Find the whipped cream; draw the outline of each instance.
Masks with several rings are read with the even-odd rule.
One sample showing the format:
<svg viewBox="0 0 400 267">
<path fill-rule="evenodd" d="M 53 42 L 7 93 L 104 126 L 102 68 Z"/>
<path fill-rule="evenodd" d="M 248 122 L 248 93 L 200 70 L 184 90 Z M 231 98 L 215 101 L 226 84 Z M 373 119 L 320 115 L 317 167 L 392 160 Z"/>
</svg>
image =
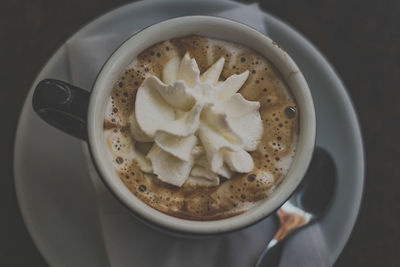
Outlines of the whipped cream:
<svg viewBox="0 0 400 267">
<path fill-rule="evenodd" d="M 215 185 L 219 184 L 219 176 L 230 178 L 234 172 L 246 173 L 251 171 L 254 166 L 253 160 L 248 152 L 255 150 L 262 135 L 263 129 L 259 109 L 259 102 L 246 100 L 238 91 L 247 80 L 250 72 L 246 71 L 238 75 L 232 75 L 224 81 L 218 81 L 225 62 L 222 57 L 201 75 L 195 60 L 186 53 L 183 58 L 175 57 L 168 61 L 164 67 L 161 79 L 153 75 L 146 78 L 137 92 L 134 112 L 130 116 L 130 129 L 135 142 L 153 142 L 151 149 L 146 154 L 139 151 L 133 146 L 135 159 L 143 172 L 153 174 L 159 179 L 167 183 L 180 187 L 186 182 L 194 184 Z"/>
</svg>

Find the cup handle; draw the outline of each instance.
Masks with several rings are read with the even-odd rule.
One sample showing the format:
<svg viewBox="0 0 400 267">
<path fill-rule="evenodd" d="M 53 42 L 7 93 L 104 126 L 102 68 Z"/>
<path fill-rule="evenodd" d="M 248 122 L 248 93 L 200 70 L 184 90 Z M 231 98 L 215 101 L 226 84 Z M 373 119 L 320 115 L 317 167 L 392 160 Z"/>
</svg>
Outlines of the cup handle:
<svg viewBox="0 0 400 267">
<path fill-rule="evenodd" d="M 33 96 L 32 103 L 34 111 L 45 121 L 49 124 L 73 136 L 83 140 L 87 140 L 87 130 L 86 125 L 87 119 L 88 105 L 90 96 L 89 92 L 62 81 L 53 79 L 46 79 L 39 82 L 35 89 Z"/>
</svg>

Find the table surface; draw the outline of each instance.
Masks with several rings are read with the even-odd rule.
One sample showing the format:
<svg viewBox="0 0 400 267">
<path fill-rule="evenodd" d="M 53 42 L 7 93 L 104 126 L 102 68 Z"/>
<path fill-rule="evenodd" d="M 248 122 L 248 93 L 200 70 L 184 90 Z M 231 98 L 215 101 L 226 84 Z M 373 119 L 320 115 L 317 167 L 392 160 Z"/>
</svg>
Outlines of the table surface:
<svg viewBox="0 0 400 267">
<path fill-rule="evenodd" d="M 366 151 L 367 173 L 364 198 L 356 225 L 348 243 L 334 266 L 400 266 L 400 214 L 399 210 L 400 204 L 399 190 L 400 186 L 400 103 L 400 0 L 377 1 L 337 0 L 312 0 L 306 1 L 288 0 L 259 1 L 262 8 L 291 24 L 315 44 L 329 60 L 342 78 L 356 107 L 361 123 Z M 85 24 L 100 15 L 127 2 L 119 0 L 61 0 L 57 1 L 51 0 L 2 0 L 0 4 L 0 119 L 3 123 L 0 132 L 0 172 L 3 176 L 0 180 L 1 209 L 0 228 L 0 266 L 48 266 L 33 243 L 24 225 L 16 199 L 12 167 L 13 147 L 17 123 L 24 99 L 35 77 L 53 52 L 71 35 Z"/>
</svg>

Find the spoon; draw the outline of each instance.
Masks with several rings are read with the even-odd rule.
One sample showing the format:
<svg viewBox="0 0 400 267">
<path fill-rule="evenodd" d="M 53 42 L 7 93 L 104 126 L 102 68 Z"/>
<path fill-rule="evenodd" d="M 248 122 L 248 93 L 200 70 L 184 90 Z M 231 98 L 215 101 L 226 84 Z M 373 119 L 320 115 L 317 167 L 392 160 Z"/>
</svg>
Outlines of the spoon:
<svg viewBox="0 0 400 267">
<path fill-rule="evenodd" d="M 317 146 L 314 152 L 312 160 L 302 183 L 290 199 L 281 206 L 276 213 L 280 225 L 278 230 L 273 238 L 268 244 L 257 260 L 256 267 L 277 267 L 280 263 L 283 246 L 288 237 L 298 230 L 307 226 L 314 222 L 322 216 L 332 198 L 335 189 L 336 169 L 332 158 L 327 151 Z"/>
</svg>

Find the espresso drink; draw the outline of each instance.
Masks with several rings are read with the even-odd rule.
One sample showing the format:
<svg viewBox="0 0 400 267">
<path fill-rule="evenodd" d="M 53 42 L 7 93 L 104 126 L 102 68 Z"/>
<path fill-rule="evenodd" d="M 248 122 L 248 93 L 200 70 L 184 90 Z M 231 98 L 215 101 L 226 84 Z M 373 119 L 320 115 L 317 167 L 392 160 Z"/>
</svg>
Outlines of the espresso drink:
<svg viewBox="0 0 400 267">
<path fill-rule="evenodd" d="M 293 160 L 299 131 L 299 111 L 290 90 L 281 75 L 272 63 L 255 51 L 238 44 L 197 36 L 186 36 L 156 44 L 141 52 L 123 72 L 115 83 L 105 114 L 104 127 L 105 142 L 110 152 L 110 157 L 120 178 L 134 195 L 153 208 L 169 215 L 190 220 L 216 220 L 238 215 L 250 209 L 265 199 L 284 178 Z M 144 122 L 140 114 L 143 110 L 137 108 L 136 98 L 142 97 L 138 92 L 147 86 L 146 80 L 151 76 L 166 83 L 167 70 L 175 69 L 170 66 L 175 59 L 183 61 L 185 57 L 197 63 L 201 76 L 215 63 L 219 61 L 222 71 L 215 84 L 216 87 L 232 76 L 237 78 L 244 77 L 245 81 L 238 91 L 241 95 L 235 97 L 247 102 L 257 108 L 255 117 L 262 130 L 253 149 L 236 150 L 239 156 L 245 159 L 247 154 L 251 155 L 248 166 L 252 166 L 248 170 L 240 165 L 244 160 L 235 160 L 236 154 L 230 160 L 227 156 L 230 152 L 223 148 L 214 153 L 227 153 L 222 157 L 210 158 L 211 153 L 204 140 L 215 141 L 220 139 L 208 139 L 201 134 L 202 124 L 208 117 L 202 113 L 198 117 L 200 128 L 191 134 L 191 138 L 178 134 L 174 137 L 170 137 L 169 131 L 178 131 L 180 126 L 166 126 L 152 137 L 146 136 L 136 130 L 138 124 L 146 124 L 148 128 L 163 123 L 155 117 L 154 121 Z M 185 142 L 176 154 L 165 152 L 155 159 L 152 155 L 160 150 L 156 145 L 163 148 L 163 140 L 168 137 L 166 152 L 171 146 L 171 140 L 175 140 L 175 144 L 182 144 L 181 139 Z M 189 178 L 177 181 L 169 173 L 165 174 L 173 182 L 168 182 L 156 173 L 171 171 L 180 175 L 186 171 L 188 165 L 191 169 Z M 224 170 L 212 174 L 204 165 L 217 163 L 219 159 L 224 160 Z M 158 105 L 160 96 L 147 100 L 152 94 L 148 94 L 142 99 L 149 101 L 142 109 Z M 182 107 L 179 112 L 175 111 L 175 116 L 181 118 L 185 114 L 190 114 L 194 108 Z M 232 136 L 224 132 L 221 140 L 232 143 L 235 148 L 242 143 L 233 141 Z M 249 121 L 237 123 L 237 130 L 243 125 L 239 135 L 244 136 Z M 187 161 L 179 159 L 184 154 L 186 144 L 192 142 Z M 196 155 L 198 150 L 209 163 L 202 165 Z M 170 101 L 173 106 L 187 96 L 183 95 Z M 166 102 L 177 91 L 169 91 L 168 95 L 162 96 Z M 190 128 L 192 122 L 189 116 L 185 119 L 184 125 Z M 212 122 L 224 124 L 209 118 L 208 126 Z M 163 82 L 159 82 L 152 87 L 159 88 Z M 214 102 L 214 109 L 220 108 L 218 102 Z M 178 164 L 164 163 L 172 159 Z M 231 113 L 242 110 L 236 106 Z M 202 112 L 210 106 L 204 105 Z M 173 87 L 163 86 L 169 90 Z M 225 119 L 225 115 L 219 117 Z"/>
</svg>

